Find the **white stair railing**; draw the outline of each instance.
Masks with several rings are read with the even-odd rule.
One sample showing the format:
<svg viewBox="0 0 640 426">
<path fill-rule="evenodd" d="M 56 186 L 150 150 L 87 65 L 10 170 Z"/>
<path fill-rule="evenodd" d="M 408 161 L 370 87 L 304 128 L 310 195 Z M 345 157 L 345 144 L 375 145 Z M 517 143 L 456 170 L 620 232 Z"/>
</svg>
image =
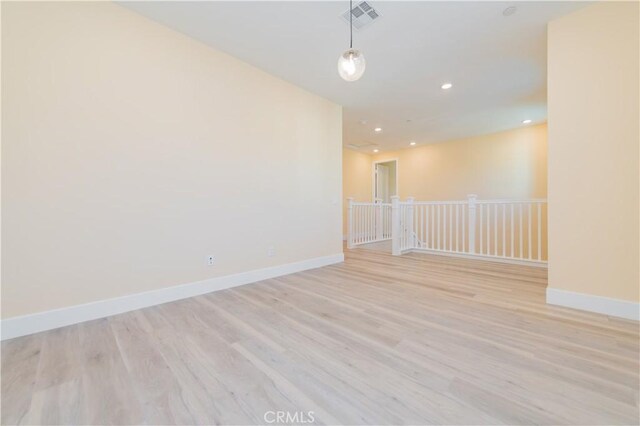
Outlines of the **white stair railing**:
<svg viewBox="0 0 640 426">
<path fill-rule="evenodd" d="M 473 194 L 461 201 L 417 201 L 412 197 L 403 202 L 396 196 L 392 197 L 391 203 L 356 203 L 350 200 L 349 209 L 349 247 L 392 238 L 392 254 L 397 255 L 412 251 L 422 251 L 440 254 L 471 256 L 495 260 L 525 262 L 544 265 L 547 261 L 547 199 L 501 200 L 479 200 Z"/>
<path fill-rule="evenodd" d="M 384 203 L 380 200 L 373 202 L 355 202 L 353 198 L 348 198 L 348 228 L 347 245 L 349 249 L 359 245 L 382 241 L 390 240 L 392 236 L 392 230 L 391 203 Z"/>
</svg>

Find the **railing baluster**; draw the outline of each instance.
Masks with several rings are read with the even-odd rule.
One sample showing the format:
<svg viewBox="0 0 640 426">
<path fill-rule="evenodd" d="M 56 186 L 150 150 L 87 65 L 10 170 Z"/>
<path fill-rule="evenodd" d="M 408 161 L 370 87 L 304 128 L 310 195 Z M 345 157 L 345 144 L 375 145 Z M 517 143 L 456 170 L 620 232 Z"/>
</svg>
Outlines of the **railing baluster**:
<svg viewBox="0 0 640 426">
<path fill-rule="evenodd" d="M 366 210 L 365 206 L 361 206 L 360 209 L 360 213 L 362 216 L 362 233 L 360 234 L 360 238 L 363 243 L 365 242 L 365 236 L 367 233 L 367 227 L 366 229 L 367 223 L 367 219 Z"/>
<path fill-rule="evenodd" d="M 367 222 L 367 211 L 365 206 L 361 206 L 360 209 L 360 214 L 362 214 L 362 232 L 360 235 L 360 239 L 363 243 L 367 240 L 365 240 L 365 236 L 367 235 L 367 230 L 366 226 Z"/>
<path fill-rule="evenodd" d="M 366 230 L 367 228 L 366 235 L 366 239 L 367 243 L 372 241 L 372 236 L 371 215 L 372 207 L 368 205 L 365 209 L 366 219 Z"/>
<path fill-rule="evenodd" d="M 467 194 L 468 216 L 468 249 L 469 253 L 474 254 L 476 253 L 476 217 L 477 209 L 476 194 Z"/>
<path fill-rule="evenodd" d="M 363 244 L 365 242 L 366 230 L 365 226 L 366 224 L 366 220 L 365 222 L 366 214 L 365 216 L 366 211 L 366 207 L 364 205 L 360 207 L 361 214 L 362 220 L 361 228 L 360 239 Z"/>
<path fill-rule="evenodd" d="M 487 210 L 487 232 L 486 236 L 487 242 L 487 250 L 486 254 L 491 256 L 491 206 L 490 204 L 486 204 Z"/>
<path fill-rule="evenodd" d="M 364 210 L 365 224 L 364 241 L 368 243 L 370 236 L 369 234 L 370 230 L 369 225 L 370 227 L 369 220 L 369 215 L 370 211 L 369 206 L 364 206 Z"/>
<path fill-rule="evenodd" d="M 498 256 L 498 220 L 497 222 L 498 214 L 498 204 L 494 204 L 494 255 Z"/>
<path fill-rule="evenodd" d="M 360 215 L 360 207 L 359 205 L 355 207 L 355 216 L 357 220 L 355 224 L 355 239 L 358 244 L 360 243 L 360 238 L 359 240 L 360 233 L 361 219 L 359 215 Z"/>
<path fill-rule="evenodd" d="M 435 243 L 435 210 L 434 205 L 430 205 L 431 226 L 431 248 L 434 249 L 436 248 Z"/>
<path fill-rule="evenodd" d="M 356 205 L 353 208 L 353 213 L 354 221 L 352 227 L 354 234 L 353 233 L 353 238 L 354 244 L 358 244 L 359 243 L 358 238 L 359 231 L 358 229 L 360 221 L 358 215 L 359 207 L 360 206 Z"/>
<path fill-rule="evenodd" d="M 409 210 L 407 205 L 405 205 L 404 208 L 404 215 L 403 240 L 403 249 L 407 250 L 406 249 L 408 245 L 408 240 L 409 218 Z"/>
<path fill-rule="evenodd" d="M 440 209 L 441 211 L 440 205 L 437 205 L 437 249 L 441 249 L 440 240 L 440 215 L 441 217 Z"/>
<path fill-rule="evenodd" d="M 428 220 L 429 248 L 431 249 L 435 249 L 435 245 L 434 243 L 435 239 L 434 226 L 434 220 L 435 214 L 433 210 L 433 205 L 429 205 L 428 208 Z"/>
<path fill-rule="evenodd" d="M 424 217 L 423 206 L 419 205 L 421 206 L 418 206 L 418 213 L 420 220 L 420 234 L 419 232 L 420 237 L 420 241 L 421 245 L 423 244 L 424 240 Z"/>
<path fill-rule="evenodd" d="M 364 228 L 363 226 L 363 241 L 367 243 L 368 237 L 368 225 L 369 227 L 368 219 L 368 215 L 369 211 L 368 206 L 363 206 Z"/>
<path fill-rule="evenodd" d="M 386 239 L 386 206 L 382 204 L 380 211 L 380 215 L 381 225 L 380 223 L 381 235 L 382 239 Z"/>
<path fill-rule="evenodd" d="M 377 234 L 376 213 L 376 209 L 375 204 L 370 208 L 371 226 L 372 233 L 371 236 L 371 241 L 376 241 L 377 237 L 376 234 Z"/>
<path fill-rule="evenodd" d="M 403 250 L 404 248 L 404 244 L 405 224 L 405 207 L 402 203 L 402 205 L 400 205 L 401 224 L 400 231 L 400 249 Z"/>
<path fill-rule="evenodd" d="M 453 204 L 449 205 L 450 216 L 449 235 L 449 251 L 453 251 Z"/>
<path fill-rule="evenodd" d="M 401 251 L 403 249 L 404 231 L 404 220 L 405 222 L 404 214 L 405 214 L 404 210 L 404 206 L 402 203 L 399 208 L 400 215 L 400 219 L 399 240 L 399 246 Z"/>
<path fill-rule="evenodd" d="M 531 218 L 532 212 L 532 207 L 531 203 L 528 203 L 528 257 L 530 261 L 532 258 L 532 228 L 531 230 L 532 222 Z"/>
<path fill-rule="evenodd" d="M 456 203 L 456 211 L 455 240 L 455 251 L 459 253 L 459 209 L 460 205 Z"/>
<path fill-rule="evenodd" d="M 428 216 L 427 205 L 423 205 L 422 216 L 423 214 L 424 230 L 424 238 L 423 243 L 425 248 L 429 247 L 428 246 Z"/>
<path fill-rule="evenodd" d="M 375 206 L 371 206 L 369 210 L 370 212 L 369 216 L 370 218 L 370 241 L 375 241 L 376 239 L 376 234 L 375 213 Z"/>
<path fill-rule="evenodd" d="M 392 196 L 391 199 L 392 204 L 391 207 L 391 231 L 392 251 L 392 255 L 400 255 L 400 224 L 401 218 L 400 213 L 399 196 Z"/>
<path fill-rule="evenodd" d="M 465 230 L 466 225 L 465 224 L 467 220 L 467 215 L 465 214 L 465 210 L 467 210 L 466 205 L 467 204 L 462 204 L 462 222 L 461 226 L 462 230 L 461 235 L 462 233 L 462 251 L 467 253 L 468 249 L 468 241 Z"/>
<path fill-rule="evenodd" d="M 359 214 L 361 223 L 360 225 L 360 229 L 359 238 L 361 243 L 363 242 L 363 238 L 365 233 L 364 228 L 364 217 L 365 219 L 364 212 L 364 206 L 360 206 L 359 210 L 360 210 Z"/>
<path fill-rule="evenodd" d="M 366 221 L 367 215 L 367 210 L 366 206 L 363 205 L 361 209 L 362 211 L 362 221 L 363 219 L 362 227 L 362 231 L 361 238 L 363 243 L 367 242 L 366 241 L 367 231 L 367 219 Z"/>
<path fill-rule="evenodd" d="M 386 206 L 385 211 L 386 216 L 385 217 L 385 238 L 390 238 L 391 234 L 391 211 L 390 206 Z"/>
<path fill-rule="evenodd" d="M 401 249 L 404 250 L 406 237 L 406 205 L 403 204 L 401 207 L 401 215 L 402 219 L 401 224 Z"/>
<path fill-rule="evenodd" d="M 480 231 L 480 254 L 484 254 L 483 234 L 483 225 L 484 221 L 483 220 L 483 216 L 484 204 L 479 204 L 480 210 L 480 227 L 479 225 Z"/>
<path fill-rule="evenodd" d="M 448 243 L 448 237 L 447 239 L 448 232 L 447 223 L 448 209 L 448 205 L 444 204 L 443 207 L 443 249 L 447 251 Z"/>
<path fill-rule="evenodd" d="M 542 205 L 541 203 L 537 203 L 537 245 L 538 253 L 537 260 L 542 260 L 542 252 L 541 247 L 542 249 L 541 230 L 542 226 L 541 213 L 542 208 L 541 210 Z"/>
<path fill-rule="evenodd" d="M 514 258 L 514 204 L 510 204 L 510 251 L 511 255 L 510 257 Z"/>
<path fill-rule="evenodd" d="M 425 226 L 424 231 L 424 238 L 423 243 L 425 248 L 429 247 L 428 246 L 428 226 L 427 205 L 423 205 L 422 216 L 423 214 L 423 222 Z"/>
<path fill-rule="evenodd" d="M 389 238 L 389 233 L 390 235 L 389 228 L 390 222 L 389 218 L 390 218 L 389 206 L 385 206 L 383 210 L 383 236 L 385 239 Z"/>
<path fill-rule="evenodd" d="M 523 227 L 523 212 L 522 203 L 518 203 L 519 209 L 519 258 L 523 258 Z"/>
<path fill-rule="evenodd" d="M 363 243 L 366 243 L 368 238 L 368 206 L 363 205 L 362 207 L 363 225 L 363 234 L 362 232 Z"/>
<path fill-rule="evenodd" d="M 376 220 L 375 213 L 375 209 L 376 211 L 375 205 L 370 207 L 370 219 L 371 237 L 370 241 L 375 241 L 376 239 L 376 227 L 375 218 Z"/>
<path fill-rule="evenodd" d="M 371 206 L 371 215 L 370 213 L 371 221 L 371 232 L 372 230 L 371 236 L 371 240 L 376 242 L 377 238 L 377 234 L 376 213 L 376 206 L 374 205 L 375 206 Z"/>
<path fill-rule="evenodd" d="M 503 257 L 506 257 L 506 204 L 502 204 L 502 249 L 501 253 Z"/>
<path fill-rule="evenodd" d="M 442 236 L 442 250 L 445 251 L 447 250 L 447 219 L 448 211 L 447 206 L 446 204 L 442 204 L 441 209 L 442 207 L 442 224 L 441 228 Z"/>
</svg>

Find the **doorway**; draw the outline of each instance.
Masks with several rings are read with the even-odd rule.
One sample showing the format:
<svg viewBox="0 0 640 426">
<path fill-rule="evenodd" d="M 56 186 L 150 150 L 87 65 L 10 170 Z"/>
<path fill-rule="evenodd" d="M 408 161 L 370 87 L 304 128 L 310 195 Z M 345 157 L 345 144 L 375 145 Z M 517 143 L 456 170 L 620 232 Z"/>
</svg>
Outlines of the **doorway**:
<svg viewBox="0 0 640 426">
<path fill-rule="evenodd" d="M 397 159 L 389 160 L 379 161 L 373 162 L 373 198 L 374 202 L 390 203 L 392 196 L 397 195 L 398 191 L 397 166 Z"/>
</svg>

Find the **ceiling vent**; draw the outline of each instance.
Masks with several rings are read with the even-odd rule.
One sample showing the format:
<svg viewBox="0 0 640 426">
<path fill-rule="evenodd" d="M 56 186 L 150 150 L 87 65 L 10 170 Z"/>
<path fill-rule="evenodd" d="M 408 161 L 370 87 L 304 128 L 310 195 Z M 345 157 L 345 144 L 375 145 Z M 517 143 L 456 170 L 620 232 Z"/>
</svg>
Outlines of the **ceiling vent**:
<svg viewBox="0 0 640 426">
<path fill-rule="evenodd" d="M 351 143 L 346 146 L 349 148 L 355 150 L 357 150 L 365 148 L 376 148 L 379 146 L 376 144 L 371 143 L 367 142 L 363 142 L 365 143 L 359 144 Z"/>
<path fill-rule="evenodd" d="M 371 6 L 369 2 L 363 1 L 354 6 L 351 11 L 353 16 L 353 29 L 360 30 L 371 24 L 374 21 L 380 18 L 379 12 Z M 348 23 L 350 22 L 349 9 L 340 16 L 344 21 Z"/>
</svg>

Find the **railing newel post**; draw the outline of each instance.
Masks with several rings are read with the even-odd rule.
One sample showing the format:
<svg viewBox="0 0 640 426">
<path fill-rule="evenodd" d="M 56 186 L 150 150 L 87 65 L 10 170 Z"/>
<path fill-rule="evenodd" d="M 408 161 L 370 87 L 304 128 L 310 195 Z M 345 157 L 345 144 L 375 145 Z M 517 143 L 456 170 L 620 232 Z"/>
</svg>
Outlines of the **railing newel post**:
<svg viewBox="0 0 640 426">
<path fill-rule="evenodd" d="M 382 206 L 383 200 L 379 198 L 375 198 L 375 216 L 376 224 L 375 222 L 376 230 L 376 241 L 379 241 L 383 239 L 383 217 L 382 213 L 383 204 Z"/>
</svg>

